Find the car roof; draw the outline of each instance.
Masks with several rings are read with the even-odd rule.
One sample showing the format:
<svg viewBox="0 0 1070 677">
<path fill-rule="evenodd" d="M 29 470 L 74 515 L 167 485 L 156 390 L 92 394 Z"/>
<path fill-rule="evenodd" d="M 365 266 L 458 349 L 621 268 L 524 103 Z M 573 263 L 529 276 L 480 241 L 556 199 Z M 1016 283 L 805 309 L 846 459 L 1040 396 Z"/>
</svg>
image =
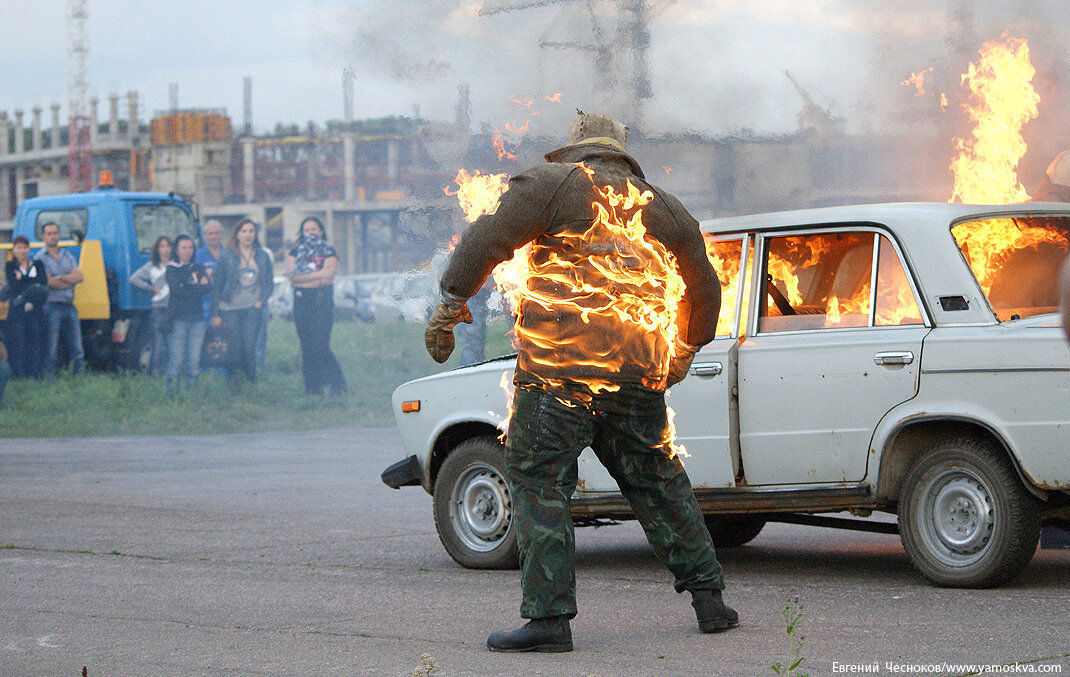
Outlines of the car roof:
<svg viewBox="0 0 1070 677">
<path fill-rule="evenodd" d="M 30 207 L 46 208 L 53 207 L 59 207 L 68 208 L 92 205 L 107 201 L 131 200 L 136 201 L 166 201 L 178 203 L 183 203 L 181 198 L 164 193 L 152 192 L 134 192 L 114 190 L 97 190 L 79 193 L 45 196 L 28 199 L 23 203 Z"/>
<path fill-rule="evenodd" d="M 982 218 L 1012 213 L 1016 215 L 1051 215 L 1070 216 L 1070 204 L 1037 202 L 1019 203 L 1008 205 L 979 205 L 927 202 L 910 203 L 886 203 L 840 206 L 767 213 L 705 220 L 700 222 L 701 231 L 717 235 L 759 230 L 784 229 L 803 226 L 869 223 L 885 223 L 908 228 L 912 224 L 921 227 L 935 223 L 948 224 L 970 218 Z"/>
</svg>

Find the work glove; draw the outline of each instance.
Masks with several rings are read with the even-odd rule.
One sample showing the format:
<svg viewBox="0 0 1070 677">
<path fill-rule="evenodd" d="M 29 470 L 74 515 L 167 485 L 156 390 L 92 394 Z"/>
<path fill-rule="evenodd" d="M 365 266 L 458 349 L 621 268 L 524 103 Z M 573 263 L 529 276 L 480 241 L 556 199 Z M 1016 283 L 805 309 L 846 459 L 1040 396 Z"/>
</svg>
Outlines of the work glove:
<svg viewBox="0 0 1070 677">
<path fill-rule="evenodd" d="M 472 314 L 465 303 L 449 304 L 442 302 L 437 305 L 428 322 L 425 332 L 425 345 L 429 354 L 436 362 L 441 363 L 445 362 L 453 352 L 455 345 L 455 340 L 452 329 L 460 322 L 471 324 L 473 320 Z"/>
<path fill-rule="evenodd" d="M 669 364 L 666 387 L 668 388 L 682 381 L 688 374 L 691 365 L 699 348 L 686 343 L 682 341 L 677 337 L 674 342 L 675 353 Z"/>
</svg>

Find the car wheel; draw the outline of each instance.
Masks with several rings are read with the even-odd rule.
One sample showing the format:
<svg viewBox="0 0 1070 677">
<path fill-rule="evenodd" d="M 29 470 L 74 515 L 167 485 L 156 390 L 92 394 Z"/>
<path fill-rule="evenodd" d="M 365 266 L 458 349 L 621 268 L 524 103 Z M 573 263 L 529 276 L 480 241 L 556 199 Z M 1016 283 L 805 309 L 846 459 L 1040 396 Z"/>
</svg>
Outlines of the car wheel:
<svg viewBox="0 0 1070 677">
<path fill-rule="evenodd" d="M 433 498 L 436 529 L 445 548 L 454 560 L 465 567 L 483 569 L 509 569 L 518 567 L 518 545 L 511 518 L 512 508 L 511 494 L 505 471 L 503 447 L 495 438 L 486 437 L 471 439 L 459 444 L 447 457 L 440 468 L 435 482 Z"/>
<path fill-rule="evenodd" d="M 760 516 L 752 515 L 705 515 L 705 521 L 715 548 L 730 548 L 742 546 L 757 537 L 766 524 L 766 520 Z"/>
<path fill-rule="evenodd" d="M 941 442 L 923 456 L 906 478 L 899 502 L 899 525 L 902 542 L 914 566 L 931 581 L 942 586 L 978 588 L 998 586 L 1021 572 L 1031 559 L 1037 547 L 1041 522 L 1039 501 L 1025 489 L 1007 458 L 993 445 L 971 437 Z"/>
</svg>

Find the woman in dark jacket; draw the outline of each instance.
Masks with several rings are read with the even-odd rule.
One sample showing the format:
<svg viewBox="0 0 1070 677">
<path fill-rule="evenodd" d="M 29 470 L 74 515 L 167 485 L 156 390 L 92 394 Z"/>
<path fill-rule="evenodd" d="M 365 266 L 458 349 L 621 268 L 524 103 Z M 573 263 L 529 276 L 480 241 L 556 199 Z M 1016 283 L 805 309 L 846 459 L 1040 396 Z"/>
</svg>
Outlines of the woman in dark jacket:
<svg viewBox="0 0 1070 677">
<path fill-rule="evenodd" d="M 244 219 L 237 224 L 221 253 L 213 274 L 212 292 L 212 327 L 226 326 L 229 330 L 228 347 L 228 376 L 233 379 L 243 372 L 250 382 L 255 382 L 255 344 L 262 317 L 261 310 L 267 303 L 274 288 L 272 261 L 260 245 L 258 238 L 258 227 L 252 220 Z"/>
<path fill-rule="evenodd" d="M 177 382 L 180 370 L 185 364 L 187 386 L 193 387 L 199 374 L 199 363 L 206 327 L 203 317 L 203 297 L 209 290 L 209 277 L 203 265 L 193 262 L 195 248 L 192 239 L 185 235 L 179 235 L 174 242 L 175 258 L 166 270 L 166 279 L 169 290 L 168 301 L 168 317 L 171 328 L 167 382 L 169 389 Z"/>
<path fill-rule="evenodd" d="M 13 258 L 5 263 L 5 273 L 7 288 L 6 296 L 9 304 L 7 327 L 7 344 L 10 350 L 10 364 L 13 376 L 40 378 L 42 373 L 45 326 L 44 306 L 47 298 L 47 275 L 42 261 L 29 259 L 29 240 L 21 235 L 14 238 L 12 248 Z"/>
<path fill-rule="evenodd" d="M 346 382 L 336 358 L 330 348 L 330 337 L 334 319 L 333 282 L 337 267 L 337 255 L 333 247 L 326 242 L 326 234 L 322 223 L 316 217 L 308 217 L 301 223 L 301 237 L 287 255 L 288 271 L 293 290 L 293 317 L 300 344 L 306 394 L 321 394 L 327 387 L 334 397 L 346 392 Z"/>
</svg>

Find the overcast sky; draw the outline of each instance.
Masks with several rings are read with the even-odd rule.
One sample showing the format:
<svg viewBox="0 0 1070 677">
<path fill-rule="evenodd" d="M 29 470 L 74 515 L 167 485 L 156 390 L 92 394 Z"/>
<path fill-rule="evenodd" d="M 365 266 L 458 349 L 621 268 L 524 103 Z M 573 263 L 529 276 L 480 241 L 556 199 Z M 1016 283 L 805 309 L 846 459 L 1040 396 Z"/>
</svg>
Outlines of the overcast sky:
<svg viewBox="0 0 1070 677">
<path fill-rule="evenodd" d="M 168 84 L 178 83 L 180 107 L 225 107 L 237 124 L 242 117 L 242 77 L 252 76 L 254 127 L 264 131 L 279 123 L 342 118 L 342 69 L 355 67 L 356 118 L 412 114 L 416 105 L 424 117 L 452 122 L 459 83 L 471 85 L 473 128 L 484 122 L 496 127 L 530 118 L 535 126 L 564 124 L 575 108 L 598 109 L 599 102 L 591 56 L 581 51 L 539 48 L 539 41 L 590 43 L 595 33 L 583 2 L 480 17 L 472 0 L 300 0 L 282 3 L 253 0 L 184 0 L 180 3 L 137 0 L 89 0 L 90 90 L 97 97 L 138 90 L 143 120 L 168 106 Z M 654 96 L 645 105 L 646 130 L 651 132 L 690 130 L 721 135 L 747 129 L 762 133 L 791 132 L 804 102 L 783 73 L 789 69 L 818 105 L 845 119 L 850 130 L 889 130 L 936 112 L 936 96 L 916 98 L 899 82 L 911 73 L 933 67 L 930 77 L 957 103 L 965 99 L 956 83 L 968 60 L 960 43 L 972 44 L 970 54 L 1005 29 L 1030 40 L 1049 108 L 1042 102 L 1041 116 L 1056 117 L 1070 87 L 1066 53 L 1070 29 L 1070 0 L 677 0 L 652 1 L 650 67 Z M 63 0 L 31 4 L 21 0 L 0 0 L 0 112 L 43 106 L 47 127 L 51 102 L 66 103 L 65 21 Z M 597 20 L 609 36 L 615 31 L 615 4 L 596 0 Z M 511 96 L 537 99 L 539 104 L 525 111 L 508 101 Z M 561 105 L 547 103 L 543 97 L 562 92 Z M 509 4 L 514 0 L 486 0 L 487 5 Z M 964 19 L 956 11 L 973 6 Z"/>
</svg>

